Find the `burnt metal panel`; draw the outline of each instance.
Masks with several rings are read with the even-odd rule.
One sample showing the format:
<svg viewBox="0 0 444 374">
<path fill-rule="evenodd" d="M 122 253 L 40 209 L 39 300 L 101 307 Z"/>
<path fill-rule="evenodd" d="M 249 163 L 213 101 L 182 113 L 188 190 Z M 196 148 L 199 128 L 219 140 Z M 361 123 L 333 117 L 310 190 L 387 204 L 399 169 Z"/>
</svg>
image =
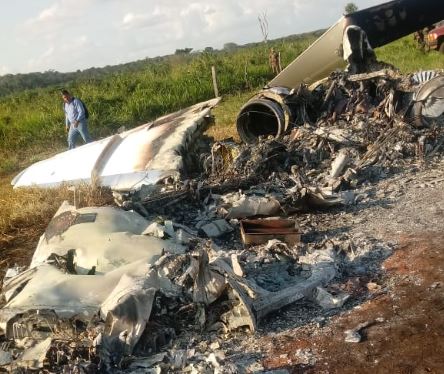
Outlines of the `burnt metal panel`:
<svg viewBox="0 0 444 374">
<path fill-rule="evenodd" d="M 345 66 L 340 50 L 345 22 L 343 17 L 329 29 L 281 72 L 272 80 L 268 83 L 267 87 L 280 87 L 295 88 L 302 83 L 310 84 L 324 77 L 337 68 Z"/>
<path fill-rule="evenodd" d="M 427 26 L 430 26 L 444 18 L 444 1 L 440 0 L 396 0 L 358 11 L 345 16 L 347 25 L 356 25 L 362 28 L 367 34 L 368 40 L 373 48 L 380 47 Z"/>
<path fill-rule="evenodd" d="M 255 245 L 267 243 L 269 240 L 276 239 L 292 245 L 297 244 L 300 240 L 301 235 L 299 230 L 296 226 L 296 221 L 288 219 L 264 220 L 256 219 L 258 220 L 242 220 L 240 224 L 242 241 L 247 245 Z"/>
</svg>

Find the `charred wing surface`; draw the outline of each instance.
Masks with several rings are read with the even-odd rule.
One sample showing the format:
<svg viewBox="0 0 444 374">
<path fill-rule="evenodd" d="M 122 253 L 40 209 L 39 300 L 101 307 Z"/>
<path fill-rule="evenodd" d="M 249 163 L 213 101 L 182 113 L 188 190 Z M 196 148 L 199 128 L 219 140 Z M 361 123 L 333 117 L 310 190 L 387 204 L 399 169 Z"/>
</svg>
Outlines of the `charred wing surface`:
<svg viewBox="0 0 444 374">
<path fill-rule="evenodd" d="M 179 177 L 184 171 L 185 166 L 182 155 L 193 143 L 193 139 L 198 136 L 204 131 L 211 108 L 217 104 L 220 99 L 213 99 L 160 118 L 152 122 L 122 133 L 58 154 L 51 158 L 32 165 L 15 177 L 11 183 L 15 188 L 28 186 L 55 187 L 65 183 L 71 184 L 86 183 L 96 180 L 103 186 L 108 186 L 115 190 L 129 190 L 136 189 L 143 184 L 154 184 L 167 177 Z"/>
</svg>

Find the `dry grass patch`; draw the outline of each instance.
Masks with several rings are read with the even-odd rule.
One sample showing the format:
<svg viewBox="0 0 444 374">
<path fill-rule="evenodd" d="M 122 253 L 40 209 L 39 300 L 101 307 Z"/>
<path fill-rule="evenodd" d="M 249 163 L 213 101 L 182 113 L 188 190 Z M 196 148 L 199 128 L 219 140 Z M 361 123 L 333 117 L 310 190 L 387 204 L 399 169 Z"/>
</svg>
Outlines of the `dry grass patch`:
<svg viewBox="0 0 444 374">
<path fill-rule="evenodd" d="M 13 190 L 10 184 L 11 176 L 0 178 L 0 268 L 4 268 L 15 264 L 24 265 L 28 264 L 40 237 L 43 233 L 51 219 L 63 201 L 67 200 L 72 204 L 74 193 L 65 186 L 55 189 L 46 189 L 30 188 Z M 108 188 L 92 187 L 85 185 L 77 188 L 77 194 L 80 195 L 79 206 L 96 206 L 113 205 L 112 192 Z"/>
<path fill-rule="evenodd" d="M 211 111 L 215 117 L 215 123 L 206 132 L 207 135 L 212 137 L 217 141 L 229 138 L 233 138 L 236 142 L 241 142 L 236 128 L 236 118 L 243 104 L 245 104 L 258 90 L 249 91 L 241 93 L 237 93 L 224 97 L 219 105 Z"/>
</svg>

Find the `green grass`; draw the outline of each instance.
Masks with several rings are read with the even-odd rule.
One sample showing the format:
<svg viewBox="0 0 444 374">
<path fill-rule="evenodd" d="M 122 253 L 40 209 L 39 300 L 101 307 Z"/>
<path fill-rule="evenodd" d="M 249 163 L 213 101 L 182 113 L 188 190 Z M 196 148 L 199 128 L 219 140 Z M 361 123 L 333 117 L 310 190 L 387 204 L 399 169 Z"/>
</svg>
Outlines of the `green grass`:
<svg viewBox="0 0 444 374">
<path fill-rule="evenodd" d="M 386 62 L 391 64 L 398 68 L 403 73 L 409 73 L 421 70 L 444 69 L 444 55 L 434 51 L 428 53 L 424 53 L 417 49 L 412 36 L 408 36 L 386 46 L 376 49 L 378 60 Z"/>
<path fill-rule="evenodd" d="M 286 66 L 313 41 L 313 36 L 303 39 L 281 40 L 228 51 L 170 56 L 157 63 L 148 63 L 136 72 L 114 73 L 104 77 L 71 83 L 67 88 L 87 103 L 90 113 L 90 131 L 95 139 L 110 135 L 123 125 L 127 128 L 131 128 L 162 115 L 213 97 L 211 66 L 216 66 L 218 77 L 219 92 L 225 98 L 215 111 L 216 124 L 207 132 L 217 138 L 232 137 L 237 136 L 234 124 L 238 110 L 253 94 L 267 83 L 272 77 L 268 64 L 268 51 L 272 46 L 281 52 L 282 65 Z M 58 86 L 39 89 L 29 90 L 0 98 L 0 173 L 12 172 L 38 159 L 66 148 L 62 105 Z M 378 59 L 395 65 L 403 72 L 440 68 L 444 68 L 444 56 L 434 52 L 425 55 L 415 48 L 412 37 L 407 37 L 377 50 Z"/>
<path fill-rule="evenodd" d="M 252 90 L 250 91 L 241 92 L 223 97 L 222 101 L 212 112 L 215 118 L 215 123 L 211 126 L 207 132 L 207 134 L 219 140 L 229 138 L 231 137 L 238 141 L 240 140 L 236 130 L 235 120 L 242 104 L 246 102 L 254 95 L 256 91 Z"/>
</svg>

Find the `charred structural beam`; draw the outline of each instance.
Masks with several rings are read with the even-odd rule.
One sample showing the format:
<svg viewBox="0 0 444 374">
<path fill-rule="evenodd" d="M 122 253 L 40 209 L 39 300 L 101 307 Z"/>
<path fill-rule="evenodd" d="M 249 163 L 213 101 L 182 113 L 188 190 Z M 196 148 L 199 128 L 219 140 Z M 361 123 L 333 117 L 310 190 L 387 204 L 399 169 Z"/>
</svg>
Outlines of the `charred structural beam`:
<svg viewBox="0 0 444 374">
<path fill-rule="evenodd" d="M 334 70 L 345 65 L 344 59 L 350 64 L 350 70 L 353 74 L 366 72 L 366 59 L 374 58 L 373 48 L 382 46 L 422 28 L 433 24 L 444 18 L 444 1 L 430 0 L 395 0 L 341 17 L 336 23 L 271 81 L 265 88 L 246 103 L 241 109 L 236 120 L 237 130 L 242 140 L 247 143 L 255 143 L 260 136 L 271 136 L 279 138 L 290 130 L 295 123 L 304 123 L 306 113 L 303 104 L 292 101 L 295 89 L 299 87 L 301 83 L 309 84 L 325 77 Z"/>
</svg>

